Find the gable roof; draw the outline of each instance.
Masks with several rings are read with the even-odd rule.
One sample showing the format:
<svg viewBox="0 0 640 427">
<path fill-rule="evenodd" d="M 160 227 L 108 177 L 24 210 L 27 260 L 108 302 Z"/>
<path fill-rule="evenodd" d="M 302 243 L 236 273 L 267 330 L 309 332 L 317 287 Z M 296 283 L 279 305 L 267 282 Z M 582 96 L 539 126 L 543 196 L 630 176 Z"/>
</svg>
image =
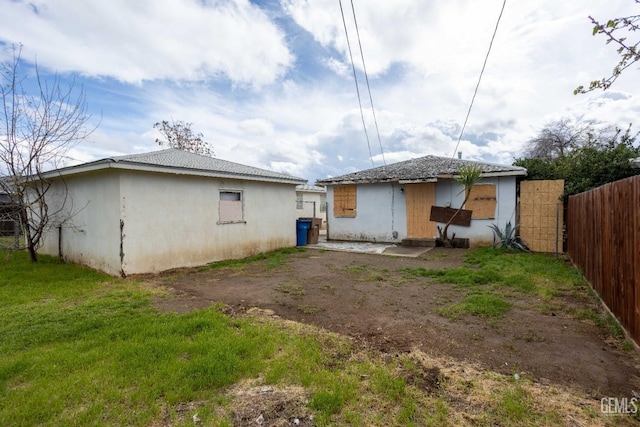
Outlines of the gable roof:
<svg viewBox="0 0 640 427">
<path fill-rule="evenodd" d="M 441 178 L 451 178 L 457 175 L 459 170 L 463 166 L 475 166 L 481 168 L 483 177 L 502 176 L 524 176 L 527 172 L 525 168 L 514 166 L 507 166 L 474 161 L 428 155 L 423 157 L 351 173 L 336 177 L 319 180 L 319 184 L 327 185 L 390 182 L 409 183 L 434 182 Z"/>
<path fill-rule="evenodd" d="M 302 184 L 308 181 L 305 179 L 284 174 L 203 155 L 196 154 L 173 148 L 158 151 L 113 157 L 56 170 L 48 173 L 56 175 L 65 175 L 74 174 L 109 168 L 136 170 L 154 172 L 193 175 L 235 179 L 275 182 L 291 184 Z"/>
</svg>

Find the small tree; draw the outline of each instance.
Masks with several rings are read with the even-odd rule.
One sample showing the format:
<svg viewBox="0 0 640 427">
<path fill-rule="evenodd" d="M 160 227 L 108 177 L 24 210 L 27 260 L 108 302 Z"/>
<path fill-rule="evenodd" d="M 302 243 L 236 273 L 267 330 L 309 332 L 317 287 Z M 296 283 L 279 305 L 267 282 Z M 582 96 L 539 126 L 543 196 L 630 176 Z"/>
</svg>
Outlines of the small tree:
<svg viewBox="0 0 640 427">
<path fill-rule="evenodd" d="M 74 81 L 66 88 L 61 87 L 60 82 L 57 76 L 48 81 L 41 78 L 36 64 L 34 73 L 35 93 L 31 94 L 25 88 L 28 77 L 20 72 L 22 47 L 15 48 L 11 62 L 2 64 L 2 73 L 0 87 L 0 99 L 2 103 L 0 115 L 0 192 L 5 194 L 9 205 L 13 207 L 12 217 L 19 219 L 20 226 L 25 238 L 24 245 L 29 253 L 31 261 L 37 262 L 37 252 L 51 217 L 63 211 L 64 205 L 56 207 L 56 212 L 50 212 L 46 196 L 51 187 L 51 181 L 45 175 L 46 171 L 58 167 L 68 151 L 91 132 L 84 127 L 90 117 L 87 113 L 86 97 L 83 90 L 76 91 Z"/>
<path fill-rule="evenodd" d="M 572 147 L 565 156 L 550 158 L 520 158 L 515 161 L 514 165 L 527 168 L 527 178 L 532 180 L 549 179 L 563 179 L 565 183 L 564 197 L 575 194 L 618 180 L 640 173 L 640 169 L 634 166 L 631 160 L 640 156 L 640 148 L 637 143 L 638 133 L 632 133 L 630 125 L 625 131 L 618 129 L 612 133 L 602 133 L 591 139 L 581 146 Z"/>
<path fill-rule="evenodd" d="M 186 123 L 182 121 L 173 121 L 170 123 L 165 120 L 154 124 L 153 127 L 159 131 L 162 135 L 163 139 L 157 137 L 156 142 L 161 146 L 165 146 L 191 152 L 196 154 L 200 154 L 210 156 L 214 155 L 213 149 L 209 143 L 205 141 L 202 133 L 194 134 L 191 128 L 192 123 Z"/>
<path fill-rule="evenodd" d="M 537 136 L 531 139 L 527 142 L 526 157 L 531 158 L 548 159 L 566 156 L 571 149 L 585 145 L 599 133 L 595 128 L 596 122 L 591 120 L 582 122 L 574 122 L 568 118 L 563 118 L 557 121 L 548 123 L 540 130 Z"/>
<path fill-rule="evenodd" d="M 464 199 L 461 205 L 457 210 L 450 218 L 443 228 L 438 227 L 439 237 L 440 241 L 447 247 L 451 246 L 451 239 L 456 238 L 455 235 L 450 239 L 448 235 L 448 229 L 452 222 L 463 209 L 470 196 L 472 187 L 480 180 L 482 172 L 480 168 L 474 165 L 468 165 L 459 167 L 458 176 L 453 179 L 458 183 L 464 186 L 463 190 L 465 193 Z"/>
<path fill-rule="evenodd" d="M 606 90 L 614 83 L 624 70 L 640 60 L 640 40 L 631 41 L 626 37 L 620 36 L 620 32 L 634 33 L 640 30 L 640 15 L 631 15 L 631 16 L 609 19 L 606 23 L 602 23 L 590 16 L 589 17 L 593 25 L 593 35 L 602 34 L 607 38 L 606 43 L 617 45 L 617 52 L 620 56 L 619 62 L 614 66 L 611 76 L 603 78 L 599 80 L 591 81 L 587 89 L 582 85 L 574 90 L 574 94 L 585 93 L 598 89 Z M 635 4 L 640 4 L 640 0 L 635 0 Z"/>
</svg>

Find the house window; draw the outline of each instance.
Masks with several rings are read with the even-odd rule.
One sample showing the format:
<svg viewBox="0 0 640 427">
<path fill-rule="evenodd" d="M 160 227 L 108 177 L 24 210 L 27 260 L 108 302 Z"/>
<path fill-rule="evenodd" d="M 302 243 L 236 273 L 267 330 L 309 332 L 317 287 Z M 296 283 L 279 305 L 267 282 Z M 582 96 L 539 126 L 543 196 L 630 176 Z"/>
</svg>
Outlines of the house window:
<svg viewBox="0 0 640 427">
<path fill-rule="evenodd" d="M 240 191 L 220 191 L 219 212 L 219 223 L 231 223 L 244 222 L 243 211 L 243 193 Z"/>
<path fill-rule="evenodd" d="M 356 209 L 357 205 L 356 194 L 356 185 L 347 185 L 334 188 L 334 205 L 333 209 L 334 217 L 356 217 Z"/>
<path fill-rule="evenodd" d="M 493 184 L 481 184 L 473 186 L 470 192 L 470 195 L 464 208 L 472 211 L 472 219 L 494 219 L 497 201 L 496 196 L 496 186 Z"/>
<path fill-rule="evenodd" d="M 301 193 L 297 193 L 296 196 L 296 209 L 303 209 L 303 194 Z"/>
<path fill-rule="evenodd" d="M 320 197 L 320 212 L 322 213 L 326 212 L 326 195 L 322 194 Z"/>
</svg>

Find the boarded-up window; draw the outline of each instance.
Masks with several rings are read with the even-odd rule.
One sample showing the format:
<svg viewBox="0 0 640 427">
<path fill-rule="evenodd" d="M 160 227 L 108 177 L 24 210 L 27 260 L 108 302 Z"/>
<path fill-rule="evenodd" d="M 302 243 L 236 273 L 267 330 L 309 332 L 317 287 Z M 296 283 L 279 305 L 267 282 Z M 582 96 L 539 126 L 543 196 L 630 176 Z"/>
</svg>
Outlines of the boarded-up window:
<svg viewBox="0 0 640 427">
<path fill-rule="evenodd" d="M 495 219 L 496 201 L 496 186 L 493 184 L 479 184 L 472 187 L 470 195 L 464 208 L 472 211 L 472 219 Z"/>
<path fill-rule="evenodd" d="M 219 223 L 225 223 L 242 222 L 244 221 L 243 214 L 243 199 L 241 191 L 220 191 L 219 212 Z"/>
<path fill-rule="evenodd" d="M 334 187 L 334 217 L 356 217 L 356 185 L 347 185 L 347 186 Z"/>
</svg>

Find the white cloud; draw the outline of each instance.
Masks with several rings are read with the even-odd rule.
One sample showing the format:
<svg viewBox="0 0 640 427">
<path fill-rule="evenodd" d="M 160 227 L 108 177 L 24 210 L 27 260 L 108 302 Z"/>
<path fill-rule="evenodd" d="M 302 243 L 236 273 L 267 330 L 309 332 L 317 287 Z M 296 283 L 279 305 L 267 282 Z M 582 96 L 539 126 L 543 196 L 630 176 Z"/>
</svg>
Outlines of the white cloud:
<svg viewBox="0 0 640 427">
<path fill-rule="evenodd" d="M 271 83 L 284 74 L 294 59 L 285 44 L 283 32 L 272 23 L 263 11 L 246 0 L 225 0 L 205 3 L 194 0 L 108 0 L 37 0 L 32 2 L 20 1 L 4 2 L 0 27 L 0 39 L 10 43 L 23 43 L 26 54 L 36 56 L 40 65 L 61 72 L 76 72 L 87 76 L 110 77 L 125 82 L 138 84 L 145 80 L 168 79 L 193 81 L 206 80 L 223 76 L 237 84 L 262 85 Z"/>
<path fill-rule="evenodd" d="M 247 119 L 240 122 L 239 127 L 240 130 L 250 135 L 263 136 L 268 136 L 274 133 L 273 125 L 270 121 L 263 119 Z"/>
<path fill-rule="evenodd" d="M 157 149 L 152 124 L 163 119 L 185 120 L 213 146 L 216 157 L 314 179 L 370 167 L 381 164 L 382 159 L 362 72 L 358 72 L 363 110 L 370 140 L 368 146 L 364 134 L 338 3 L 333 0 L 280 0 L 284 11 L 272 2 L 258 6 L 246 0 L 76 1 L 36 0 L 37 15 L 25 1 L 5 2 L 0 19 L 0 43 L 24 42 L 26 61 L 37 55 L 39 64 L 49 69 L 82 74 L 87 85 L 89 104 L 105 111 L 99 130 L 73 152 L 79 160 Z M 573 96 L 574 87 L 609 73 L 618 55 L 602 38 L 592 36 L 589 13 L 602 19 L 634 13 L 631 0 L 560 2 L 556 0 L 521 0 L 507 4 L 467 126 L 457 149 L 456 145 L 503 0 L 431 2 L 401 0 L 385 2 L 354 2 L 386 163 L 429 154 L 454 157 L 461 150 L 464 158 L 509 163 L 545 123 L 567 116 L 593 118 L 625 126 L 640 115 L 640 99 L 637 94 L 637 70 L 629 69 L 609 92 Z M 357 68 L 361 67 L 350 2 L 343 2 Z"/>
</svg>

